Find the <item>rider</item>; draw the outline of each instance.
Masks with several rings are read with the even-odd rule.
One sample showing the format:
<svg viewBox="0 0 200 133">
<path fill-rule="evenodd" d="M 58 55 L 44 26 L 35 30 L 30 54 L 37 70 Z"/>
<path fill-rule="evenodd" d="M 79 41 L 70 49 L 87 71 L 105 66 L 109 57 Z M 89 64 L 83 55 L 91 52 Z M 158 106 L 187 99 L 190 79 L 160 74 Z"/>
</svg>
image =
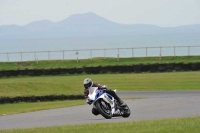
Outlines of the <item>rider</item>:
<svg viewBox="0 0 200 133">
<path fill-rule="evenodd" d="M 119 98 L 115 92 L 109 89 L 105 86 L 103 86 L 97 83 L 93 83 L 93 82 L 90 78 L 86 78 L 83 82 L 85 90 L 84 88 L 84 94 L 85 98 L 88 98 L 89 90 L 90 87 L 98 87 L 98 89 L 103 90 L 107 91 L 105 92 L 113 96 L 117 101 L 120 107 L 122 107 L 126 106 L 124 102 Z M 93 108 L 92 111 L 92 112 L 94 115 L 98 115 L 98 114 L 97 110 Z"/>
</svg>

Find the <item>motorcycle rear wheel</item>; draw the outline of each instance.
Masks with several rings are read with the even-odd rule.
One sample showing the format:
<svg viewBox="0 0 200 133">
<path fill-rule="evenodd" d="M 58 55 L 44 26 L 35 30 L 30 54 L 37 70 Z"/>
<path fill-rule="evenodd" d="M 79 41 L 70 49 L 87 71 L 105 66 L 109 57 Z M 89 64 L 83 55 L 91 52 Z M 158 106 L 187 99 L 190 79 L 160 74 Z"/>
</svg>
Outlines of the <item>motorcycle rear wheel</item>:
<svg viewBox="0 0 200 133">
<path fill-rule="evenodd" d="M 107 119 L 111 119 L 112 117 L 112 113 L 110 107 L 107 105 L 109 108 L 110 109 L 106 109 L 103 104 L 102 104 L 100 100 L 96 102 L 96 107 L 98 111 L 103 117 Z M 107 104 L 106 101 L 105 104 Z"/>
<path fill-rule="evenodd" d="M 130 116 L 131 112 L 128 106 L 126 106 L 124 110 L 123 108 L 123 112 L 122 117 L 126 118 Z"/>
</svg>

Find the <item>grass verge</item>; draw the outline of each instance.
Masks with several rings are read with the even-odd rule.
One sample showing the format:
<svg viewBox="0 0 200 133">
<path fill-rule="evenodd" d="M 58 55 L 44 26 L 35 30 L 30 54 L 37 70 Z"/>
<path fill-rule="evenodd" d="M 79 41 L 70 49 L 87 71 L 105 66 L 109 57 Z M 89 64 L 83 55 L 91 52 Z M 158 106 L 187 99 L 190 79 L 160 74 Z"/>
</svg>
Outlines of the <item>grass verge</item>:
<svg viewBox="0 0 200 133">
<path fill-rule="evenodd" d="M 52 109 L 57 108 L 68 107 L 80 105 L 86 104 L 85 100 L 68 100 L 64 101 L 60 101 L 48 102 L 44 102 L 28 103 L 23 103 L 25 102 L 21 103 L 11 104 L 6 104 L 0 105 L 1 107 L 0 112 L 0 116 L 5 115 L 21 113 L 37 111 L 42 110 Z"/>
<path fill-rule="evenodd" d="M 98 65 L 105 66 L 123 65 L 142 64 L 140 63 L 144 64 L 163 63 L 178 63 L 182 62 L 185 63 L 196 62 L 200 62 L 200 56 L 172 56 L 168 57 L 162 57 L 161 59 L 158 57 L 143 57 L 125 58 L 121 58 L 120 57 L 119 62 L 117 58 L 93 58 L 92 60 L 90 59 L 80 59 L 78 63 L 77 62 L 76 60 L 51 60 L 49 61 L 43 60 L 38 63 L 34 61 L 20 62 L 0 62 L 0 70 L 9 70 L 26 69 L 40 69 L 47 68 L 45 69 L 52 68 L 72 68 L 76 67 L 78 68 L 92 66 L 100 66 Z"/>
<path fill-rule="evenodd" d="M 103 133 L 152 133 L 199 133 L 200 129 L 199 122 L 200 124 L 200 117 L 189 117 L 185 118 L 180 118 L 157 120 L 153 120 L 139 121 L 133 122 L 113 123 L 107 123 L 95 124 L 77 125 L 63 126 L 43 127 L 39 128 L 23 129 L 3 130 L 0 131 L 0 133 L 25 133 L 29 132 L 34 133 L 75 133 Z"/>
<path fill-rule="evenodd" d="M 181 72 L 159 73 L 143 73 L 135 74 L 137 73 L 121 74 L 100 74 L 96 75 L 94 74 L 88 75 L 84 74 L 80 75 L 56 76 L 51 76 L 29 77 L 20 77 L 0 78 L 0 96 L 18 96 L 39 95 L 37 96 L 44 95 L 49 95 L 54 94 L 56 95 L 63 94 L 67 95 L 72 94 L 83 94 L 83 80 L 88 77 L 92 79 L 96 82 L 107 85 L 111 89 L 117 89 L 117 91 L 134 91 L 165 90 L 200 90 L 200 81 L 199 83 L 200 75 L 200 71 L 190 71 L 188 72 Z"/>
</svg>

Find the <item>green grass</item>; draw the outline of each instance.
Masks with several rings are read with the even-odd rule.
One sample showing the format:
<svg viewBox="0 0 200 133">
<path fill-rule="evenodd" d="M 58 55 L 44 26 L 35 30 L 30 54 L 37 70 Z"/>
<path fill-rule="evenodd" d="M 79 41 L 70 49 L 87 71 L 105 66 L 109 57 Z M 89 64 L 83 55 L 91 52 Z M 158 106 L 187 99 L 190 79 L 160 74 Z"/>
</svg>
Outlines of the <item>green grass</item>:
<svg viewBox="0 0 200 133">
<path fill-rule="evenodd" d="M 137 73 L 123 74 L 102 74 L 94 75 L 96 74 L 86 75 L 79 75 L 57 76 L 51 76 L 29 77 L 20 77 L 0 78 L 0 97 L 7 96 L 12 96 L 10 97 L 19 96 L 37 95 L 62 94 L 68 95 L 71 94 L 83 94 L 83 86 L 82 82 L 84 78 L 89 77 L 98 82 L 104 84 L 108 85 L 109 88 L 113 89 L 117 89 L 117 91 L 133 91 L 140 90 L 138 91 L 155 90 L 200 90 L 200 81 L 199 83 L 200 75 L 200 71 L 196 71 L 194 72 L 181 72 L 159 73 L 143 73 L 135 74 Z M 67 104 L 85 104 L 85 100 L 77 101 L 70 101 L 65 101 L 47 102 L 25 103 L 9 104 L 1 105 L 0 115 L 7 114 L 11 114 L 25 112 L 40 110 L 54 108 L 58 108 L 67 106 Z"/>
<path fill-rule="evenodd" d="M 0 105 L 1 109 L 0 110 L 0 116 L 5 115 L 15 114 L 20 113 L 31 112 L 35 111 L 51 109 L 56 108 L 68 107 L 75 106 L 79 105 L 86 104 L 86 101 L 84 100 L 67 100 L 63 101 L 59 101 L 49 102 L 44 102 L 28 103 L 23 103 L 25 102 L 14 104 L 4 104 Z"/>
<path fill-rule="evenodd" d="M 182 62 L 186 63 L 193 62 L 200 62 L 200 56 L 177 56 L 173 57 L 162 57 L 160 61 L 159 57 L 145 57 L 125 58 L 120 58 L 118 62 L 117 58 L 105 58 L 107 59 L 101 58 L 93 58 L 92 60 L 90 59 L 80 59 L 78 64 L 76 60 L 59 60 L 43 61 L 39 61 L 38 64 L 34 61 L 20 62 L 0 62 L 0 70 L 7 70 L 26 69 L 34 69 L 53 68 L 71 68 L 78 67 L 76 68 L 91 66 L 104 66 L 123 65 L 142 64 L 164 63 L 170 63 L 172 62 L 177 63 Z"/>
<path fill-rule="evenodd" d="M 44 95 L 57 94 L 55 95 L 64 94 L 66 95 L 71 94 L 83 94 L 83 80 L 88 77 L 101 84 L 105 84 L 111 89 L 117 89 L 117 91 L 133 91 L 162 90 L 200 90 L 200 81 L 199 83 L 200 75 L 200 71 L 181 72 L 159 73 L 142 73 L 138 74 L 134 73 L 126 74 L 100 74 L 96 75 L 94 74 L 88 75 L 84 74 L 80 75 L 56 76 L 51 76 L 29 77 L 20 77 L 0 78 L 0 97 L 5 96 L 17 96 L 40 95 Z"/>
<path fill-rule="evenodd" d="M 195 72 L 181 72 L 159 73 L 142 73 L 138 74 L 134 73 L 126 74 L 100 74 L 96 75 L 94 74 L 88 75 L 84 74 L 80 75 L 51 76 L 30 77 L 26 76 L 9 77 L 9 78 L 4 77 L 0 79 L 0 97 L 5 96 L 18 96 L 60 94 L 83 94 L 83 88 L 82 81 L 88 76 L 99 83 L 108 85 L 109 88 L 118 90 L 119 91 L 134 91 L 138 90 L 142 91 L 151 90 L 200 90 L 200 71 Z M 133 122 L 117 123 L 92 124 L 82 125 L 63 126 L 47 127 L 28 129 L 0 130 L 0 133 L 13 133 L 11 132 L 20 133 L 34 132 L 41 133 L 51 132 L 58 133 L 67 132 L 71 133 L 76 132 L 86 133 L 93 132 L 107 132 L 111 133 L 122 132 L 130 133 L 134 132 L 139 133 L 165 133 L 169 132 L 184 133 L 198 133 L 200 130 L 200 117 L 192 117 L 190 118 L 171 119 L 159 120 L 153 120 Z M 24 69 L 26 68 L 31 69 L 54 68 L 71 68 L 76 67 L 117 65 L 144 64 L 180 62 L 188 63 L 191 62 L 200 62 L 200 56 L 188 56 L 186 57 L 163 57 L 160 61 L 158 57 L 150 58 L 121 58 L 118 62 L 116 58 L 109 58 L 105 59 L 101 58 L 95 58 L 92 60 L 79 60 L 78 64 L 76 60 L 56 61 L 39 61 L 39 65 L 35 61 L 30 62 L 21 62 L 0 63 L 0 70 L 9 70 Z M 5 115 L 48 109 L 57 108 L 80 105 L 81 104 L 85 104 L 85 100 L 68 100 L 64 101 L 46 102 L 27 103 L 7 104 L 1 105 L 0 115 L 7 114 Z"/>
<path fill-rule="evenodd" d="M 0 133 L 199 133 L 200 131 L 200 117 L 186 117 L 188 118 L 169 119 L 157 120 L 153 120 L 139 121 L 133 122 L 113 123 L 108 123 L 79 125 L 62 126 L 44 127 L 38 128 L 22 129 L 4 130 L 0 130 Z"/>
</svg>

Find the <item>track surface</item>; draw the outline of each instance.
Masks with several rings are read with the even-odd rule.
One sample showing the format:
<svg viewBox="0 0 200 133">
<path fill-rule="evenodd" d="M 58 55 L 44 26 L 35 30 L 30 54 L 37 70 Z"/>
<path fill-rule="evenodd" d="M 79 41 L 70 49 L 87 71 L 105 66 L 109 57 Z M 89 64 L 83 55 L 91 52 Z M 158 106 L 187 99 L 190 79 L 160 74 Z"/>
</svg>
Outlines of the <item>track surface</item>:
<svg viewBox="0 0 200 133">
<path fill-rule="evenodd" d="M 132 100 L 130 99 L 125 101 L 130 108 L 132 113 L 129 118 L 116 117 L 108 120 L 103 118 L 101 115 L 95 116 L 91 113 L 92 106 L 86 105 L 56 109 L 47 110 L 34 112 L 17 114 L 13 115 L 3 116 L 0 117 L 0 130 L 6 129 L 19 128 L 24 128 L 41 127 L 48 126 L 63 125 L 86 124 L 92 123 L 113 122 L 135 121 L 139 120 L 158 119 L 167 118 L 191 116 L 200 116 L 200 91 L 152 91 L 146 92 L 148 91 L 142 92 L 117 92 L 121 98 L 144 98 L 142 99 L 138 99 Z"/>
</svg>

